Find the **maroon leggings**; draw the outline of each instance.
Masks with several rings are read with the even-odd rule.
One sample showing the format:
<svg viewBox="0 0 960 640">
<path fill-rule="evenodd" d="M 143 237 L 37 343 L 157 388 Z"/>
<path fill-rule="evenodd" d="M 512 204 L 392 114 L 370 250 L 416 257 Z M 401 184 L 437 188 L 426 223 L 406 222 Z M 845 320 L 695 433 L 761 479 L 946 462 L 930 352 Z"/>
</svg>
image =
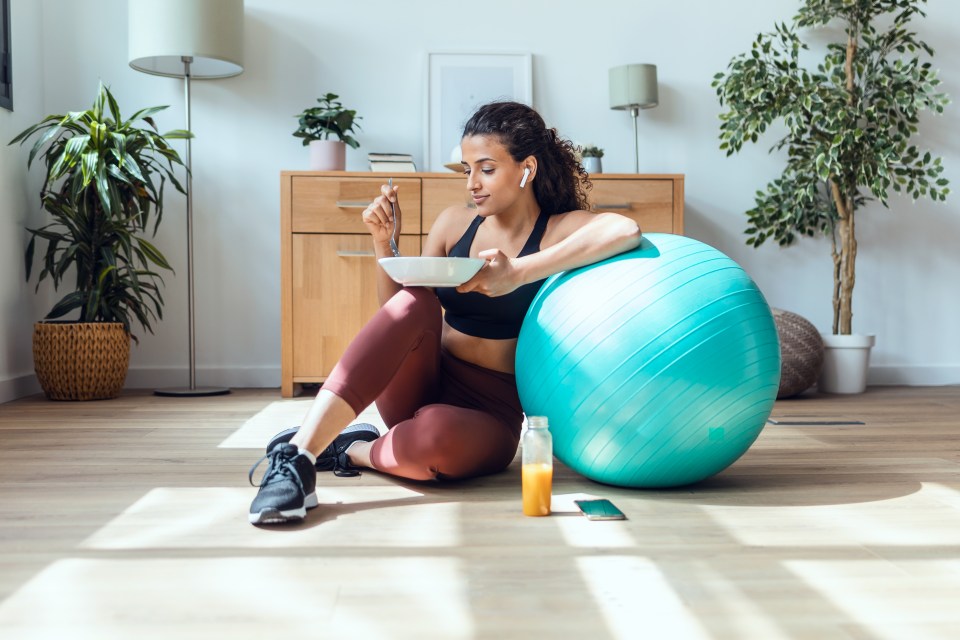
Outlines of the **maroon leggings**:
<svg viewBox="0 0 960 640">
<path fill-rule="evenodd" d="M 389 431 L 373 443 L 371 453 L 372 467 L 383 472 L 416 480 L 468 478 L 501 471 L 509 465 L 516 454 L 522 422 L 522 413 L 514 375 L 484 368 L 454 357 L 440 347 L 442 317 L 440 304 L 431 289 L 414 287 L 403 289 L 383 305 L 352 342 L 322 387 L 342 397 L 358 414 L 374 401 Z"/>
</svg>

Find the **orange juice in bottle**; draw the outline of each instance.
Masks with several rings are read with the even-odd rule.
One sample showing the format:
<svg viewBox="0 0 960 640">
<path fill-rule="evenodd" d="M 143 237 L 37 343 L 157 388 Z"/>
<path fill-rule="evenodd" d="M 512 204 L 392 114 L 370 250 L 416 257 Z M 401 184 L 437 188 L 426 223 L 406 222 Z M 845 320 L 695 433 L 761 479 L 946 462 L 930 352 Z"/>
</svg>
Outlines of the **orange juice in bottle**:
<svg viewBox="0 0 960 640">
<path fill-rule="evenodd" d="M 523 513 L 528 516 L 545 516 L 550 514 L 551 506 L 553 461 L 552 448 L 552 437 L 549 431 L 547 418 L 540 416 L 529 416 L 528 426 L 523 438 L 522 449 L 522 481 Z"/>
<path fill-rule="evenodd" d="M 551 514 L 552 472 L 552 464 L 532 463 L 522 465 L 522 473 L 523 513 L 528 516 L 545 516 Z"/>
</svg>

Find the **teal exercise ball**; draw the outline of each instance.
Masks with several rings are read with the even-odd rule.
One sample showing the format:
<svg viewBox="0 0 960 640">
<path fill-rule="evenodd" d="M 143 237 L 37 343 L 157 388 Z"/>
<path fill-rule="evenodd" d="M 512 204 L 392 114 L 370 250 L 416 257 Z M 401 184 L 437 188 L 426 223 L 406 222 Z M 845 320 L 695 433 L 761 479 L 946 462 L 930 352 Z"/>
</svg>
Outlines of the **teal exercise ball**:
<svg viewBox="0 0 960 640">
<path fill-rule="evenodd" d="M 743 455 L 760 434 L 773 407 L 779 387 L 780 357 L 778 334 L 772 313 L 759 288 L 739 265 L 718 250 L 691 238 L 668 234 L 648 234 L 637 249 L 585 267 L 557 274 L 545 281 L 524 318 L 517 346 L 516 371 L 519 394 L 526 414 L 547 416 L 553 437 L 555 456 L 566 465 L 594 481 L 623 487 L 653 488 L 679 486 L 700 481 L 725 469 Z"/>
</svg>

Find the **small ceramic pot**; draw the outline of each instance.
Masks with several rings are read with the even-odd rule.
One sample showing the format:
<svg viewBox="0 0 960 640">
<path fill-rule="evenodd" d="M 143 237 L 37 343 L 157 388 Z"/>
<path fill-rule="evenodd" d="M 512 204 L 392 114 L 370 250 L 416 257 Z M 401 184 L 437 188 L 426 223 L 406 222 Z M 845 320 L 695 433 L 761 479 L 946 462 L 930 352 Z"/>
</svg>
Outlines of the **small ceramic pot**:
<svg viewBox="0 0 960 640">
<path fill-rule="evenodd" d="M 584 157 L 582 160 L 582 164 L 585 170 L 589 173 L 602 173 L 602 167 L 601 158 L 597 157 Z"/>
<path fill-rule="evenodd" d="M 342 141 L 320 140 L 314 140 L 309 143 L 310 161 L 310 169 L 317 171 L 341 171 L 345 169 L 346 144 Z"/>
</svg>

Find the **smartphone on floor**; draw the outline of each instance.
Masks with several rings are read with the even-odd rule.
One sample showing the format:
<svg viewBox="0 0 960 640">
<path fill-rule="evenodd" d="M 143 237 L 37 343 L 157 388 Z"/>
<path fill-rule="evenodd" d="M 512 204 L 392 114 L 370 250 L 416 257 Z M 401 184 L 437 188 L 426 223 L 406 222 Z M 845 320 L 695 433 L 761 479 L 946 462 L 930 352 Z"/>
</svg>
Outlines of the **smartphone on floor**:
<svg viewBox="0 0 960 640">
<path fill-rule="evenodd" d="M 621 511 L 608 499 L 591 499 L 587 500 L 576 500 L 575 503 L 583 514 L 590 520 L 622 520 L 626 519 L 625 514 Z"/>
</svg>

